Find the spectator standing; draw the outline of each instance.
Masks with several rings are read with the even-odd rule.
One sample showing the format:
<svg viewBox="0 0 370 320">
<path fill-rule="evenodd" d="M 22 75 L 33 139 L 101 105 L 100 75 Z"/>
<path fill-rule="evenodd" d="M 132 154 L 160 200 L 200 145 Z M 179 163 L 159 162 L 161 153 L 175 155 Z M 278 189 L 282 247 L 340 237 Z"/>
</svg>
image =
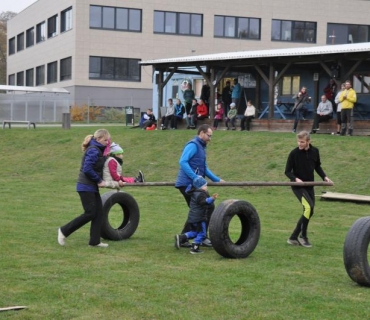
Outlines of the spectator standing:
<svg viewBox="0 0 370 320">
<path fill-rule="evenodd" d="M 187 129 L 194 129 L 196 128 L 197 112 L 197 108 L 198 104 L 196 99 L 194 98 L 192 101 L 192 105 L 188 114 L 188 111 L 187 113 L 186 119 L 187 123 Z"/>
<path fill-rule="evenodd" d="M 357 101 L 357 96 L 355 91 L 352 87 L 351 83 L 348 79 L 345 83 L 345 89 L 341 94 L 339 98 L 339 100 L 341 103 L 341 123 L 342 121 L 340 135 L 345 135 L 348 127 L 348 132 L 347 134 L 351 136 L 353 135 L 353 111 L 354 105 Z"/>
<path fill-rule="evenodd" d="M 237 115 L 236 105 L 234 102 L 230 104 L 230 108 L 231 108 L 228 113 L 225 121 L 225 125 L 226 125 L 228 131 L 230 129 L 229 124 L 229 122 L 231 122 L 232 130 L 233 130 L 237 129 L 235 127 L 236 114 Z"/>
<path fill-rule="evenodd" d="M 327 99 L 332 103 L 333 111 L 336 112 L 336 107 L 335 98 L 337 90 L 337 85 L 334 79 L 330 79 L 328 84 L 324 89 L 324 93 Z"/>
<path fill-rule="evenodd" d="M 241 85 L 239 83 L 237 78 L 235 78 L 234 81 L 234 85 L 232 89 L 231 97 L 232 99 L 232 103 L 235 103 L 235 106 L 238 107 L 240 99 L 241 93 Z"/>
<path fill-rule="evenodd" d="M 153 113 L 152 109 L 148 109 L 146 113 L 142 116 L 140 123 L 140 127 L 144 130 L 145 130 L 149 127 L 155 126 L 156 122 L 156 119 Z"/>
<path fill-rule="evenodd" d="M 188 115 L 190 111 L 192 105 L 192 101 L 195 97 L 195 94 L 193 90 L 192 89 L 192 84 L 190 83 L 187 84 L 187 88 L 184 92 L 183 95 L 185 107 L 186 114 Z"/>
<path fill-rule="evenodd" d="M 89 245 L 93 247 L 98 247 L 105 248 L 109 245 L 100 241 L 101 229 L 103 218 L 103 209 L 102 200 L 98 189 L 107 185 L 103 179 L 103 169 L 106 157 L 110 149 L 109 143 L 110 139 L 110 135 L 108 131 L 104 129 L 99 129 L 92 135 L 86 136 L 82 144 L 83 157 L 77 182 L 76 190 L 80 197 L 84 213 L 77 217 L 58 229 L 58 243 L 63 247 L 66 243 L 66 239 L 74 232 L 89 222 L 91 222 L 90 229 L 90 236 Z"/>
<path fill-rule="evenodd" d="M 310 140 L 310 135 L 307 131 L 303 131 L 296 135 L 298 147 L 291 151 L 288 157 L 285 170 L 285 175 L 293 182 L 309 182 L 314 181 L 314 170 L 325 182 L 332 182 L 326 175 L 321 166 L 321 162 L 320 158 L 319 149 L 311 145 Z M 315 200 L 314 187 L 312 186 L 298 187 L 292 186 L 292 190 L 303 208 L 303 213 L 290 237 L 287 241 L 288 244 L 293 245 L 300 245 L 308 248 L 312 246 L 308 239 L 307 232 L 308 224 L 314 213 Z"/>
<path fill-rule="evenodd" d="M 172 119 L 174 115 L 174 110 L 173 99 L 169 98 L 171 99 L 168 99 L 168 104 L 167 108 L 166 113 L 162 118 L 161 122 L 161 126 L 162 130 L 166 130 L 168 128 L 168 124 L 172 122 Z"/>
<path fill-rule="evenodd" d="M 227 114 L 229 110 L 229 107 L 232 101 L 231 96 L 231 92 L 230 81 L 227 81 L 225 86 L 222 91 L 222 101 L 225 108 L 224 112 Z"/>
<path fill-rule="evenodd" d="M 245 129 L 248 131 L 250 131 L 250 124 L 253 118 L 255 117 L 256 111 L 255 107 L 253 105 L 251 100 L 248 100 L 247 102 L 247 106 L 243 116 L 241 120 L 241 131 L 244 131 Z"/>
<path fill-rule="evenodd" d="M 190 230 L 182 234 L 175 236 L 175 248 L 180 249 L 182 243 L 188 242 L 189 239 L 195 239 L 191 245 L 190 253 L 195 254 L 202 253 L 200 247 L 205 239 L 206 239 L 207 233 L 208 215 L 214 211 L 214 202 L 218 196 L 218 194 L 209 195 L 207 185 L 207 181 L 201 176 L 197 176 L 193 181 L 192 185 L 190 184 L 185 191 L 191 197 L 189 206 L 189 210 L 187 222 Z"/>
<path fill-rule="evenodd" d="M 180 99 L 176 99 L 176 104 L 174 110 L 174 115 L 172 119 L 172 126 L 171 124 L 172 129 L 177 129 L 177 123 L 182 121 L 185 111 L 184 105 L 182 104 Z"/>
<path fill-rule="evenodd" d="M 222 121 L 224 113 L 223 107 L 221 102 L 219 103 L 218 103 L 216 107 L 214 120 L 213 127 L 214 130 L 217 130 L 218 126 L 220 121 Z"/>
<path fill-rule="evenodd" d="M 190 205 L 191 195 L 186 192 L 187 187 L 192 184 L 194 179 L 198 176 L 206 177 L 215 182 L 224 182 L 209 169 L 207 164 L 206 149 L 207 146 L 211 140 L 213 132 L 210 126 L 206 124 L 202 124 L 198 129 L 198 135 L 188 142 L 185 146 L 179 161 L 179 169 L 176 181 L 175 186 L 182 194 L 189 208 Z M 191 229 L 186 221 L 181 234 L 183 234 Z M 189 247 L 191 246 L 188 241 L 180 241 L 180 247 Z M 202 244 L 208 246 L 212 246 L 210 241 L 207 237 Z M 208 211 L 207 214 L 207 221 L 209 221 L 212 212 Z M 208 229 L 208 222 L 207 227 Z"/>
<path fill-rule="evenodd" d="M 295 119 L 293 129 L 293 131 L 291 132 L 295 133 L 296 132 L 298 123 L 302 115 L 303 120 L 305 120 L 307 109 L 306 105 L 311 101 L 311 97 L 309 97 L 307 91 L 306 87 L 302 87 L 300 91 L 295 95 L 293 97 L 295 103 L 292 111 L 293 115 L 295 112 Z"/>
<path fill-rule="evenodd" d="M 315 114 L 311 133 L 316 133 L 317 130 L 319 130 L 319 123 L 328 121 L 332 118 L 333 110 L 332 103 L 327 99 L 326 95 L 322 95 L 321 97 L 321 101 L 318 106 Z"/>
<path fill-rule="evenodd" d="M 341 89 L 337 94 L 335 98 L 335 102 L 337 106 L 336 115 L 337 126 L 337 130 L 336 134 L 339 135 L 340 135 L 341 127 L 341 104 L 342 104 L 339 99 L 342 93 L 345 89 L 345 83 L 342 83 L 341 85 Z"/>
<path fill-rule="evenodd" d="M 201 90 L 201 94 L 200 98 L 208 107 L 209 105 L 210 89 L 210 87 L 206 81 L 205 80 Z"/>
</svg>

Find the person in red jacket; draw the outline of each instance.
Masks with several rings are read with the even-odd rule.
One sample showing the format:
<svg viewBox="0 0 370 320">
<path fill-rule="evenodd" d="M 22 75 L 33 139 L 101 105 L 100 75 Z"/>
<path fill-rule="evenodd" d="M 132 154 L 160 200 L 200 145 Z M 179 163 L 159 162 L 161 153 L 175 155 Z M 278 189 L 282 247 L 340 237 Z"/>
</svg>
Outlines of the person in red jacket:
<svg viewBox="0 0 370 320">
<path fill-rule="evenodd" d="M 206 105 L 202 99 L 199 99 L 197 109 L 197 120 L 202 120 L 208 118 L 208 109 Z"/>
</svg>

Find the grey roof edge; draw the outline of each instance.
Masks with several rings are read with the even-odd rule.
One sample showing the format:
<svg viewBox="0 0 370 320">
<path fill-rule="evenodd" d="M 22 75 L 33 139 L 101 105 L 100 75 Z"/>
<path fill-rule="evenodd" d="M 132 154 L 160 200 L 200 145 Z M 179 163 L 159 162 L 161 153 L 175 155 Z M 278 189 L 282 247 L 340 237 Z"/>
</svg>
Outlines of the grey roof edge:
<svg viewBox="0 0 370 320">
<path fill-rule="evenodd" d="M 142 65 L 147 65 L 188 62 L 226 60 L 243 59 L 254 58 L 277 57 L 295 56 L 332 54 L 339 53 L 362 52 L 370 51 L 370 42 L 365 43 L 345 44 L 335 45 L 315 46 L 305 47 L 274 49 L 270 49 L 250 51 L 227 52 L 195 56 L 189 56 L 173 58 L 169 58 L 149 60 L 138 62 Z"/>
<path fill-rule="evenodd" d="M 29 92 L 38 92 L 57 93 L 62 93 L 69 94 L 70 92 L 63 88 L 55 88 L 39 87 L 19 86 L 4 85 L 0 85 L 0 90 L 10 91 L 14 91 Z"/>
</svg>

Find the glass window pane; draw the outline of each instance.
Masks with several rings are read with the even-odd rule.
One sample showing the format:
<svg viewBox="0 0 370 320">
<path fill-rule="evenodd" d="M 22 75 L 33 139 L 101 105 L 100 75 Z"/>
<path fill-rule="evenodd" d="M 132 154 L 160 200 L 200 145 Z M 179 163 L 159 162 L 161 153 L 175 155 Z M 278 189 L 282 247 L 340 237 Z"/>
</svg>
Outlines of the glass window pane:
<svg viewBox="0 0 370 320">
<path fill-rule="evenodd" d="M 368 42 L 369 40 L 369 27 L 367 26 L 359 26 L 358 35 L 358 42 Z"/>
<path fill-rule="evenodd" d="M 292 22 L 290 21 L 282 21 L 282 35 L 281 40 L 287 41 L 291 41 L 292 39 L 291 34 L 292 26 Z"/>
<path fill-rule="evenodd" d="M 174 13 L 166 12 L 165 15 L 165 32 L 168 33 L 176 33 L 176 14 Z"/>
<path fill-rule="evenodd" d="M 271 37 L 272 40 L 281 40 L 281 21 L 279 20 L 272 20 L 272 24 Z"/>
<path fill-rule="evenodd" d="M 238 21 L 238 37 L 242 39 L 248 39 L 249 37 L 249 19 L 243 18 L 239 18 Z"/>
<path fill-rule="evenodd" d="M 116 11 L 116 28 L 122 30 L 127 30 L 128 28 L 128 9 L 117 8 Z"/>
<path fill-rule="evenodd" d="M 108 7 L 103 7 L 103 28 L 110 29 L 114 29 L 115 19 L 115 12 L 114 8 Z"/>
<path fill-rule="evenodd" d="M 224 36 L 223 29 L 224 31 L 224 17 L 219 16 L 215 16 L 214 19 L 214 36 L 220 36 L 220 37 Z"/>
<path fill-rule="evenodd" d="M 179 34 L 190 34 L 190 14 L 179 13 Z"/>
<path fill-rule="evenodd" d="M 128 75 L 129 80 L 138 81 L 140 81 L 140 71 L 141 69 L 139 64 L 139 60 L 134 59 L 130 59 L 128 65 Z"/>
<path fill-rule="evenodd" d="M 90 6 L 90 27 L 96 28 L 100 28 L 102 27 L 101 14 L 102 7 L 96 6 Z"/>
<path fill-rule="evenodd" d="M 347 25 L 333 24 L 328 24 L 327 31 L 327 44 L 344 44 L 348 43 L 348 27 Z"/>
<path fill-rule="evenodd" d="M 293 76 L 292 83 L 292 90 L 291 94 L 298 92 L 299 92 L 300 88 L 300 76 Z"/>
<path fill-rule="evenodd" d="M 260 19 L 249 19 L 250 24 L 250 28 L 249 35 L 250 39 L 260 39 Z"/>
<path fill-rule="evenodd" d="M 196 14 L 192 14 L 191 17 L 191 34 L 194 35 L 202 35 L 202 15 Z"/>
<path fill-rule="evenodd" d="M 154 14 L 154 32 L 158 32 L 163 33 L 164 31 L 164 12 L 155 11 Z"/>
<path fill-rule="evenodd" d="M 114 77 L 114 58 L 102 58 L 102 64 L 101 77 L 104 79 L 113 79 Z"/>
<path fill-rule="evenodd" d="M 125 80 L 127 79 L 128 69 L 127 63 L 127 59 L 121 59 L 117 58 L 116 60 L 115 58 L 115 79 L 118 80 Z"/>
<path fill-rule="evenodd" d="M 90 57 L 89 62 L 89 77 L 92 78 L 100 78 L 101 74 L 101 66 L 100 61 L 101 61 L 100 57 Z"/>
<path fill-rule="evenodd" d="M 288 77 L 283 77 L 282 94 L 282 95 L 286 95 L 291 94 L 291 88 L 292 80 L 290 76 L 286 76 Z"/>
<path fill-rule="evenodd" d="M 225 17 L 225 37 L 235 37 L 235 18 L 233 17 Z"/>
<path fill-rule="evenodd" d="M 141 31 L 141 10 L 136 10 L 130 9 L 129 12 L 129 30 L 134 31 Z"/>
</svg>

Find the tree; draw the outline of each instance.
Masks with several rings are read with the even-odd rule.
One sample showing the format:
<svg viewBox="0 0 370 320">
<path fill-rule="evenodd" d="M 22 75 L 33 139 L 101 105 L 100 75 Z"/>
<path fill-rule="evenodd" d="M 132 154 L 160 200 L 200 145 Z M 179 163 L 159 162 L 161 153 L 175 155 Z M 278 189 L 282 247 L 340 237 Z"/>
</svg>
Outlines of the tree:
<svg viewBox="0 0 370 320">
<path fill-rule="evenodd" d="M 6 73 L 7 59 L 7 21 L 14 17 L 16 13 L 9 11 L 4 12 L 0 13 L 0 84 L 6 84 L 6 77 L 7 71 Z"/>
</svg>

